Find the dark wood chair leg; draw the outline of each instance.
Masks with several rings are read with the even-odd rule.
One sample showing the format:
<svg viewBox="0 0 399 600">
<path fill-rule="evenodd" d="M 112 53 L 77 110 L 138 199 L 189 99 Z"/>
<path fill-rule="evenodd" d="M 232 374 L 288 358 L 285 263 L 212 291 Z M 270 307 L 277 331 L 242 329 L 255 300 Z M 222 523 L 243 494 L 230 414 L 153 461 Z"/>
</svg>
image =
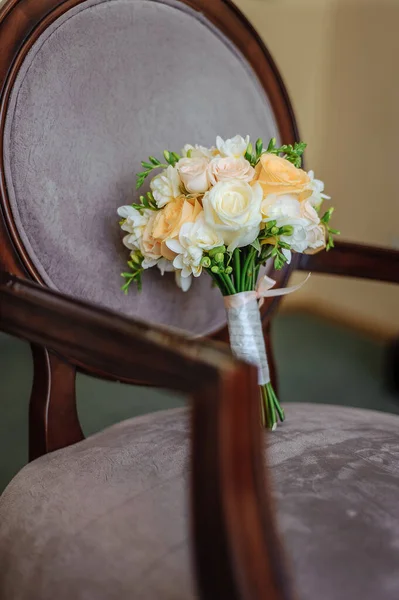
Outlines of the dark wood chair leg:
<svg viewBox="0 0 399 600">
<path fill-rule="evenodd" d="M 34 374 L 29 413 L 29 460 L 32 460 L 44 454 L 67 446 L 82 440 L 84 436 L 79 422 L 76 403 L 75 382 L 76 372 L 75 367 L 71 365 L 42 347 L 31 345 L 34 368 Z"/>
</svg>

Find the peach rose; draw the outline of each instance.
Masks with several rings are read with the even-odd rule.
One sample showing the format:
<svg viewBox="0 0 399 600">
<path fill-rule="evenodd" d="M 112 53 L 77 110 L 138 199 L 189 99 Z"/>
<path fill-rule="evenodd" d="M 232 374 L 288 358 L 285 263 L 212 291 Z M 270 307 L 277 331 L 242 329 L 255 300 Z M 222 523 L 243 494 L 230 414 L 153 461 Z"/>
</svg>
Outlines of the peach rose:
<svg viewBox="0 0 399 600">
<path fill-rule="evenodd" d="M 202 209 L 201 205 L 196 198 L 190 202 L 185 196 L 180 196 L 169 203 L 161 210 L 156 213 L 152 233 L 153 239 L 160 243 L 160 249 L 161 255 L 169 260 L 174 260 L 175 254 L 166 245 L 166 240 L 174 239 L 178 238 L 181 227 L 184 223 L 194 222 Z"/>
<path fill-rule="evenodd" d="M 145 268 L 149 268 L 155 265 L 161 256 L 161 245 L 158 240 L 154 239 L 153 232 L 154 223 L 157 215 L 154 211 L 154 213 L 150 215 L 146 225 L 143 230 L 141 242 L 141 249 L 144 257 L 143 266 Z"/>
<path fill-rule="evenodd" d="M 287 160 L 273 154 L 265 153 L 261 157 L 255 168 L 255 174 L 254 181 L 258 181 L 262 188 L 264 196 L 271 194 L 291 194 L 300 195 L 300 200 L 304 200 L 312 194 L 310 187 L 311 182 L 307 173 L 301 169 L 297 168 Z"/>
</svg>

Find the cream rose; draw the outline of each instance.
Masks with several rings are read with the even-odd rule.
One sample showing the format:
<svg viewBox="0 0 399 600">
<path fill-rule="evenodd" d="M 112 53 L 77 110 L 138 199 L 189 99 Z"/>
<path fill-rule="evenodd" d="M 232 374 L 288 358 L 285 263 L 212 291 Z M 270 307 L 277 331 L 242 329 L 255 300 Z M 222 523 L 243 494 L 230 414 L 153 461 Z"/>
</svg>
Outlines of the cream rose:
<svg viewBox="0 0 399 600">
<path fill-rule="evenodd" d="M 177 169 L 170 165 L 164 171 L 152 179 L 150 186 L 153 196 L 158 208 L 161 208 L 179 196 L 181 192 L 181 181 Z"/>
<path fill-rule="evenodd" d="M 253 242 L 259 233 L 261 217 L 262 188 L 257 184 L 251 186 L 245 182 L 237 180 L 231 180 L 217 183 L 203 198 L 204 212 L 206 223 L 219 232 L 230 251 L 249 244 Z"/>
<path fill-rule="evenodd" d="M 222 156 L 227 157 L 227 156 L 232 157 L 239 158 L 240 156 L 244 156 L 249 143 L 249 138 L 248 134 L 244 139 L 241 135 L 236 135 L 235 137 L 225 140 L 223 140 L 219 135 L 216 139 L 217 148 Z"/>
<path fill-rule="evenodd" d="M 301 169 L 297 168 L 287 160 L 273 154 L 265 153 L 261 157 L 255 168 L 255 179 L 262 187 L 264 196 L 271 194 L 295 194 L 300 195 L 300 200 L 304 200 L 313 193 L 310 189 L 310 179 L 307 173 Z"/>
<path fill-rule="evenodd" d="M 320 220 L 317 212 L 310 202 L 308 201 L 310 200 L 306 200 L 300 203 L 300 212 L 302 217 L 306 219 L 310 222 L 315 224 L 319 224 Z"/>
<path fill-rule="evenodd" d="M 156 213 L 154 221 L 152 234 L 153 238 L 159 242 L 162 256 L 172 261 L 175 255 L 168 247 L 165 242 L 169 239 L 173 239 L 178 237 L 182 224 L 189 222 L 194 222 L 202 209 L 197 199 L 192 202 L 181 196 L 169 203 L 161 210 Z"/>
<path fill-rule="evenodd" d="M 255 171 L 248 161 L 242 156 L 238 158 L 230 157 L 217 157 L 211 160 L 209 167 L 209 174 L 212 185 L 215 185 L 217 182 L 235 179 L 247 182 L 251 181 L 255 175 Z"/>
<path fill-rule="evenodd" d="M 194 158 L 183 158 L 179 160 L 176 166 L 180 175 L 180 177 L 186 189 L 190 193 L 204 193 L 210 188 L 210 181 L 208 169 L 209 163 L 208 158 L 202 157 L 196 157 Z"/>
<path fill-rule="evenodd" d="M 326 232 L 325 227 L 321 224 L 308 228 L 307 233 L 307 240 L 308 246 L 304 253 L 308 254 L 314 254 L 322 250 L 326 247 Z"/>
</svg>

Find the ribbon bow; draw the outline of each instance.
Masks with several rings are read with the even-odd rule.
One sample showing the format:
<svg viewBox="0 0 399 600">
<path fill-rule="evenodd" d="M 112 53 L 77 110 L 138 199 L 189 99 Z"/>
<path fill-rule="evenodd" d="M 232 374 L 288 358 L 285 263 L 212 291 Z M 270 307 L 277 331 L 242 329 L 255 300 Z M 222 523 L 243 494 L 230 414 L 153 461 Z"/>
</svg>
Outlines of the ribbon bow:
<svg viewBox="0 0 399 600">
<path fill-rule="evenodd" d="M 283 296 L 294 292 L 300 289 L 308 280 L 311 274 L 309 273 L 305 280 L 298 284 L 294 286 L 287 287 L 274 290 L 272 289 L 277 282 L 266 275 L 265 275 L 259 280 L 257 285 L 256 292 L 256 296 L 259 301 L 259 309 L 263 304 L 265 298 Z"/>
</svg>

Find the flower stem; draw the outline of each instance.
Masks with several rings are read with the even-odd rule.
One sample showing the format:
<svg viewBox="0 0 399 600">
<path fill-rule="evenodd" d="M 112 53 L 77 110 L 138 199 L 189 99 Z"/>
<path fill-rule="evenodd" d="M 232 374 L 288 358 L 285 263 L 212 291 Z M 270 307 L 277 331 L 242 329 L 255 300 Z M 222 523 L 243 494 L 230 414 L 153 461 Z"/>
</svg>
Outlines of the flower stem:
<svg viewBox="0 0 399 600">
<path fill-rule="evenodd" d="M 233 255 L 234 263 L 234 280 L 237 293 L 241 291 L 242 291 L 241 286 L 241 269 L 240 256 L 240 252 L 238 248 L 237 247 L 234 251 Z"/>
<path fill-rule="evenodd" d="M 255 249 L 251 248 L 249 251 L 247 256 L 245 260 L 241 275 L 241 287 L 242 291 L 246 291 L 247 289 L 247 272 L 253 257 L 253 250 L 257 251 Z"/>
<path fill-rule="evenodd" d="M 261 393 L 262 401 L 261 414 L 263 427 L 273 430 L 277 427 L 278 418 L 282 423 L 285 417 L 284 411 L 280 404 L 274 391 L 271 382 L 269 382 L 261 386 Z"/>
<path fill-rule="evenodd" d="M 235 295 L 236 291 L 232 282 L 229 276 L 225 273 L 221 273 L 220 276 L 220 277 L 224 283 L 226 288 L 229 292 L 229 294 L 233 295 L 234 293 Z"/>
<path fill-rule="evenodd" d="M 255 259 L 255 254 L 253 253 L 252 252 L 250 264 L 249 265 L 247 274 L 248 278 L 246 289 L 246 291 L 252 291 L 254 288 L 254 283 Z"/>
<path fill-rule="evenodd" d="M 223 280 L 220 279 L 220 276 L 212 272 L 210 268 L 205 269 L 207 272 L 211 277 L 217 286 L 221 291 L 222 295 L 225 296 L 230 294 L 230 291 L 227 291 Z"/>
</svg>

